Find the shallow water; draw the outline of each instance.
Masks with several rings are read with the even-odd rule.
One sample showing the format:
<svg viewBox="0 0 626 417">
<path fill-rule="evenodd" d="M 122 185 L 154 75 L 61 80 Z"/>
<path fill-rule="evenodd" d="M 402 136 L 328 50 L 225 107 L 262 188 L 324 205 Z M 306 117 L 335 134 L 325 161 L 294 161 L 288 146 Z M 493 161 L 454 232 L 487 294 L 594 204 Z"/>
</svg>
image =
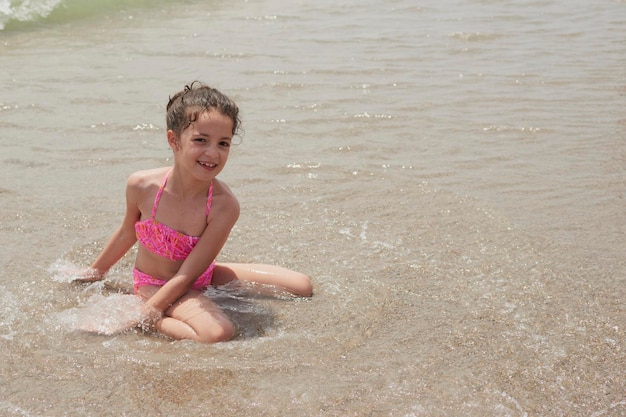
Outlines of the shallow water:
<svg viewBox="0 0 626 417">
<path fill-rule="evenodd" d="M 6 27 L 0 33 L 0 214 L 0 301 L 5 309 L 0 319 L 0 416 L 278 415 L 345 416 L 626 416 L 625 314 L 626 184 L 626 3 L 616 0 L 511 2 L 445 0 L 434 4 L 401 0 L 386 2 L 187 2 L 100 2 L 85 12 L 56 5 L 52 17 L 19 24 L 0 15 Z M 241 200 L 242 215 L 219 259 L 225 261 L 274 263 L 311 274 L 316 294 L 308 300 L 253 295 L 242 288 L 211 289 L 211 294 L 239 326 L 235 341 L 211 346 L 172 341 L 139 331 L 100 337 L 75 330 L 78 322 L 94 312 L 93 303 L 112 307 L 101 312 L 103 320 L 114 320 L 116 301 L 123 305 L 131 288 L 132 253 L 121 261 L 103 284 L 68 285 L 64 269 L 89 264 L 122 218 L 124 181 L 132 171 L 169 164 L 163 114 L 167 97 L 195 78 L 209 82 L 235 98 L 242 108 L 245 133 L 222 175 Z"/>
</svg>

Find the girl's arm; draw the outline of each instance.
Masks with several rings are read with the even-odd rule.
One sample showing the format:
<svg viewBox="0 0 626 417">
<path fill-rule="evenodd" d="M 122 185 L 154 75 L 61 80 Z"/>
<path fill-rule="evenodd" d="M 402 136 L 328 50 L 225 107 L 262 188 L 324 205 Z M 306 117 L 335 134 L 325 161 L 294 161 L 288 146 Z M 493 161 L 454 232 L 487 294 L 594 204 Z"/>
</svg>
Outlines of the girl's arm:
<svg viewBox="0 0 626 417">
<path fill-rule="evenodd" d="M 76 280 L 83 282 L 102 280 L 109 269 L 118 261 L 122 258 L 135 243 L 137 239 L 135 233 L 134 224 L 139 219 L 141 214 L 138 206 L 139 196 L 141 192 L 140 181 L 139 176 L 133 175 L 127 180 L 126 193 L 126 212 L 122 223 L 113 234 L 100 254 L 88 270 L 83 273 L 81 278 Z"/>
<path fill-rule="evenodd" d="M 187 293 L 197 278 L 207 269 L 217 256 L 226 242 L 231 231 L 239 216 L 240 210 L 239 204 L 236 198 L 227 188 L 224 194 L 219 200 L 214 198 L 207 226 L 198 242 L 190 254 L 181 266 L 177 273 L 147 301 L 148 305 L 162 312 L 166 310 L 182 296 Z"/>
</svg>

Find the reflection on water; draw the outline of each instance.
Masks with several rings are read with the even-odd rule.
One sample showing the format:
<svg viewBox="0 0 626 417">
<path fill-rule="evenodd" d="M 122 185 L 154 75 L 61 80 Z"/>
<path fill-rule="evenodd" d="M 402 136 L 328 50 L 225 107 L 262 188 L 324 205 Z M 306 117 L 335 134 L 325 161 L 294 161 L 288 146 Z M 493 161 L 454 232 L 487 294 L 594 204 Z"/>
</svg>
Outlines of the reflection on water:
<svg viewBox="0 0 626 417">
<path fill-rule="evenodd" d="M 0 118 L 2 154 L 0 196 L 0 302 L 5 307 L 0 318 L 0 414 L 11 416 L 126 415 L 225 415 L 550 416 L 573 415 L 614 416 L 626 414 L 624 375 L 624 188 L 623 60 L 624 3 L 606 0 L 595 3 L 554 1 L 543 4 L 445 1 L 432 6 L 397 3 L 285 4 L 271 0 L 238 5 L 188 2 L 141 9 L 108 8 L 99 14 L 17 31 L 1 32 Z M 137 306 L 130 275 L 135 251 L 123 258 L 103 283 L 72 284 L 75 270 L 89 265 L 123 216 L 125 179 L 132 171 L 171 163 L 162 120 L 167 93 L 198 77 L 236 97 L 243 111 L 245 134 L 222 175 L 236 193 L 244 210 L 219 260 L 277 264 L 312 275 L 316 292 L 311 299 L 290 298 L 266 288 L 240 287 L 210 288 L 210 295 L 239 328 L 236 340 L 211 346 L 167 340 L 144 328 L 107 336 L 76 330 L 89 323 L 102 333 L 116 320 L 132 319 Z"/>
</svg>

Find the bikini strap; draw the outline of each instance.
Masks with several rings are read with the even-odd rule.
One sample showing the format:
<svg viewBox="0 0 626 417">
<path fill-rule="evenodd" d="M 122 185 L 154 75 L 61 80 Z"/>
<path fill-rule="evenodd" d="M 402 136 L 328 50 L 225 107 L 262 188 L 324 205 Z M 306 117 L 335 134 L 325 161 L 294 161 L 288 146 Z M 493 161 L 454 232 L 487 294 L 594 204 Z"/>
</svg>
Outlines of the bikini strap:
<svg viewBox="0 0 626 417">
<path fill-rule="evenodd" d="M 151 217 L 154 219 L 156 215 L 158 204 L 162 195 L 165 186 L 171 170 L 166 173 L 166 174 L 163 179 L 162 183 L 158 191 L 154 201 Z"/>
<path fill-rule="evenodd" d="M 213 183 L 211 180 L 211 182 L 208 195 L 206 209 L 206 213 L 207 217 L 209 215 L 212 203 L 213 193 Z"/>
</svg>

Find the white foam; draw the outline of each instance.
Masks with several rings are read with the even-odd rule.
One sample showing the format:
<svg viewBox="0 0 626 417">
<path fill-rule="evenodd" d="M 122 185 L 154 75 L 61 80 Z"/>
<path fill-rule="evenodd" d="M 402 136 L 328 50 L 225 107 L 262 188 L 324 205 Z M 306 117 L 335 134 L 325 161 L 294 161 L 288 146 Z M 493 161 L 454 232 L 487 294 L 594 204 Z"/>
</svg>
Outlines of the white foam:
<svg viewBox="0 0 626 417">
<path fill-rule="evenodd" d="M 65 283 L 69 283 L 77 279 L 79 276 L 80 271 L 85 269 L 69 261 L 61 259 L 58 259 L 53 263 L 49 266 L 48 271 L 51 275 L 51 279 L 57 282 Z"/>
<path fill-rule="evenodd" d="M 55 317 L 56 321 L 67 331 L 83 331 L 106 335 L 110 335 L 126 331 L 140 323 L 144 317 L 144 304 L 140 298 L 134 295 L 120 294 L 116 294 L 105 296 L 98 294 L 94 294 L 85 302 L 81 306 L 65 310 L 59 313 Z"/>
<path fill-rule="evenodd" d="M 9 20 L 28 21 L 33 21 L 39 18 L 48 16 L 59 4 L 60 0 L 21 1 L 16 1 L 0 0 L 0 30 L 4 28 L 4 26 Z"/>
<path fill-rule="evenodd" d="M 2 400 L 0 403 L 0 410 L 3 416 L 12 416 L 35 417 L 40 417 L 36 414 L 33 414 L 27 410 L 24 409 L 7 401 Z M 8 412 L 10 414 L 4 414 Z"/>
<path fill-rule="evenodd" d="M 0 337 L 7 340 L 12 340 L 17 333 L 13 328 L 13 323 L 17 320 L 19 311 L 18 307 L 19 303 L 16 297 L 12 293 L 5 289 L 0 290 L 0 302 L 3 307 L 3 313 L 0 317 Z"/>
</svg>

